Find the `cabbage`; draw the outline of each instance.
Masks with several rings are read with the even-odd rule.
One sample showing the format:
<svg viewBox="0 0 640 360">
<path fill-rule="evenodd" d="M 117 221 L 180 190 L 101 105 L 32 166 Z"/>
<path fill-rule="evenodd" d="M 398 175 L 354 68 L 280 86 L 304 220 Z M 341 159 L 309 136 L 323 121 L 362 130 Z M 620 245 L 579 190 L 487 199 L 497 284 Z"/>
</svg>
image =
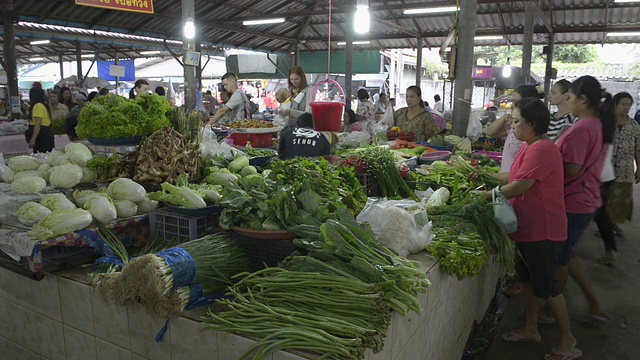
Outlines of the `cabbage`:
<svg viewBox="0 0 640 360">
<path fill-rule="evenodd" d="M 49 155 L 47 158 L 46 163 L 52 167 L 63 165 L 69 163 L 68 155 L 67 155 L 62 152 L 57 150 L 53 150 Z"/>
<path fill-rule="evenodd" d="M 88 199 L 90 195 L 94 194 L 97 192 L 90 190 L 75 190 L 72 195 L 75 202 L 78 207 L 84 207 L 84 205 Z"/>
<path fill-rule="evenodd" d="M 2 180 L 7 183 L 12 183 L 15 177 L 15 173 L 9 168 L 7 168 L 2 171 Z"/>
<path fill-rule="evenodd" d="M 158 203 L 159 205 L 158 201 L 152 200 L 149 199 L 145 197 L 145 199 L 141 201 L 136 203 L 138 207 L 137 210 L 137 214 L 144 214 L 148 213 L 158 207 Z"/>
<path fill-rule="evenodd" d="M 99 193 L 95 193 L 90 195 L 84 205 L 84 209 L 90 212 L 93 217 L 98 221 L 104 224 L 110 223 L 117 218 L 117 211 L 114 204 L 108 196 L 104 194 Z"/>
<path fill-rule="evenodd" d="M 80 183 L 90 183 L 94 182 L 97 178 L 97 173 L 94 171 L 86 167 L 81 167 L 82 175 L 82 179 L 81 177 Z"/>
<path fill-rule="evenodd" d="M 54 194 L 50 194 L 44 195 L 40 201 L 40 204 L 44 206 L 53 211 L 60 210 L 69 210 L 77 208 L 64 194 L 58 193 Z"/>
<path fill-rule="evenodd" d="M 124 178 L 120 178 L 113 181 L 108 187 L 108 194 L 115 200 L 129 200 L 136 203 L 146 199 L 146 193 L 145 189 L 141 185 L 130 179 Z"/>
<path fill-rule="evenodd" d="M 79 209 L 72 209 L 70 210 L 58 210 L 54 211 L 41 220 L 35 225 L 33 227 L 29 234 L 40 240 L 44 240 L 86 228 L 92 223 L 93 219 L 91 213 L 85 210 Z"/>
<path fill-rule="evenodd" d="M 7 164 L 10 169 L 15 172 L 30 170 L 36 170 L 40 165 L 40 161 L 34 157 L 25 155 L 17 156 L 8 159 Z"/>
<path fill-rule="evenodd" d="M 237 173 L 241 171 L 244 167 L 249 166 L 249 158 L 245 156 L 238 156 L 238 157 L 229 163 L 228 168 L 231 172 Z"/>
<path fill-rule="evenodd" d="M 43 179 L 48 182 L 50 175 L 48 171 L 34 170 L 30 170 L 26 171 L 21 171 L 14 174 L 14 181 L 17 179 L 24 177 L 30 176 L 34 176 L 39 177 Z"/>
<path fill-rule="evenodd" d="M 34 176 L 25 176 L 14 180 L 11 185 L 11 190 L 16 193 L 23 194 L 33 194 L 41 192 L 46 186 L 46 181 L 40 177 Z"/>
<path fill-rule="evenodd" d="M 124 218 L 134 216 L 138 210 L 138 206 L 134 202 L 127 200 L 114 200 L 113 202 L 115 206 L 117 213 L 118 218 Z"/>
<path fill-rule="evenodd" d="M 74 164 L 66 164 L 64 165 L 56 166 L 51 170 L 50 181 L 51 185 L 57 188 L 71 188 L 79 184 L 83 176 L 82 169 L 78 166 Z"/>
<path fill-rule="evenodd" d="M 37 170 L 40 171 L 46 171 L 48 172 L 51 168 L 50 164 L 44 163 L 40 165 Z"/>
<path fill-rule="evenodd" d="M 37 203 L 33 202 L 27 202 L 17 210 L 18 219 L 21 223 L 26 225 L 31 226 L 39 222 L 43 218 L 50 214 L 51 210 Z"/>
<path fill-rule="evenodd" d="M 85 166 L 88 161 L 92 159 L 92 154 L 90 150 L 84 144 L 78 143 L 70 143 L 65 146 L 64 151 L 68 158 L 71 163 L 81 166 Z"/>
</svg>

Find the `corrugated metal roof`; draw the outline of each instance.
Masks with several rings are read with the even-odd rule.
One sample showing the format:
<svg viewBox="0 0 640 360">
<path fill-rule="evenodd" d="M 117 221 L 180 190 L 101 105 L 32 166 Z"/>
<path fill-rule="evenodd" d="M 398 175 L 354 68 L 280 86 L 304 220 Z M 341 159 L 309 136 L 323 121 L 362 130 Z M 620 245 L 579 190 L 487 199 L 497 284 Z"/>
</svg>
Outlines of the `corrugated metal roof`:
<svg viewBox="0 0 640 360">
<path fill-rule="evenodd" d="M 327 49 L 329 32 L 328 2 L 316 0 L 241 0 L 227 1 L 195 0 L 196 22 L 201 30 L 201 39 L 207 46 L 230 47 L 277 52 L 291 52 L 296 43 L 301 50 L 316 51 Z M 14 8 L 21 20 L 41 24 L 62 25 L 170 40 L 181 41 L 181 0 L 154 0 L 155 14 L 151 15 L 78 6 L 71 1 L 14 0 Z M 640 4 L 611 3 L 607 0 L 543 0 L 536 2 L 540 10 L 536 13 L 534 44 L 545 44 L 549 33 L 543 18 L 552 25 L 556 43 L 609 43 L 638 42 L 640 37 L 606 37 L 607 31 L 640 31 Z M 416 46 L 416 38 L 423 37 L 427 47 L 438 47 L 445 41 L 445 36 L 455 24 L 455 13 L 407 15 L 402 11 L 409 8 L 430 7 L 456 4 L 455 0 L 370 0 L 371 30 L 366 36 L 355 36 L 354 40 L 363 39 L 372 40 L 368 45 L 358 45 L 359 49 L 403 48 Z M 477 45 L 493 45 L 522 44 L 525 11 L 524 1 L 477 0 L 476 35 L 505 35 L 501 40 L 477 41 Z M 354 0 L 333 1 L 331 33 L 331 49 L 341 48 L 336 42 L 344 41 L 348 18 L 353 10 Z M 286 16 L 286 23 L 244 27 L 241 20 L 266 18 Z M 21 34 L 20 39 L 36 38 L 49 34 L 45 29 Z M 47 47 L 33 48 L 24 47 L 24 53 L 46 51 Z M 112 52 L 122 47 L 106 46 Z M 136 47 L 130 47 L 133 54 Z"/>
</svg>

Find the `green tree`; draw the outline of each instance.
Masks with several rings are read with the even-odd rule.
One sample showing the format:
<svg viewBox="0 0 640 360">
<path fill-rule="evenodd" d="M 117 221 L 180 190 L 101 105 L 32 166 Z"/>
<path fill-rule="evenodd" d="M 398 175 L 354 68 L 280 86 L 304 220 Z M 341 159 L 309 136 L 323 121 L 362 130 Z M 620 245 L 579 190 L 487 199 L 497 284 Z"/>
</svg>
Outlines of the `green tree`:
<svg viewBox="0 0 640 360">
<path fill-rule="evenodd" d="M 628 65 L 627 70 L 628 74 L 632 77 L 638 79 L 640 79 L 640 53 L 636 53 L 635 56 L 634 61 L 630 64 Z"/>
<path fill-rule="evenodd" d="M 522 58 L 522 46 L 515 46 L 509 47 L 505 46 L 493 47 L 481 46 L 483 47 L 475 47 L 474 52 L 476 57 L 485 59 L 490 65 L 506 65 L 508 59 L 511 65 L 517 65 L 521 64 Z M 595 45 L 557 45 L 554 50 L 554 62 L 569 63 L 586 63 L 598 60 L 598 54 Z M 542 52 L 544 46 L 533 46 L 532 53 L 532 63 L 545 63 L 546 57 Z"/>
<path fill-rule="evenodd" d="M 592 62 L 598 59 L 598 54 L 595 45 L 557 45 L 554 50 L 554 61 L 557 61 L 565 63 L 587 63 Z"/>
</svg>

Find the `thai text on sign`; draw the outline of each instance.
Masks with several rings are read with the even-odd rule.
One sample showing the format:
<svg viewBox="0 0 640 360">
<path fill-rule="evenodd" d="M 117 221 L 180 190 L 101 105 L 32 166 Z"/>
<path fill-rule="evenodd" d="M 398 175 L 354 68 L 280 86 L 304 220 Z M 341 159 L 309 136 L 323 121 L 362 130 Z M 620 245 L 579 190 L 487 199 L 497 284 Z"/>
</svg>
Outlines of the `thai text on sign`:
<svg viewBox="0 0 640 360">
<path fill-rule="evenodd" d="M 102 8 L 107 9 L 142 13 L 153 14 L 154 12 L 153 4 L 153 0 L 75 0 L 75 5 L 88 6 Z"/>
</svg>

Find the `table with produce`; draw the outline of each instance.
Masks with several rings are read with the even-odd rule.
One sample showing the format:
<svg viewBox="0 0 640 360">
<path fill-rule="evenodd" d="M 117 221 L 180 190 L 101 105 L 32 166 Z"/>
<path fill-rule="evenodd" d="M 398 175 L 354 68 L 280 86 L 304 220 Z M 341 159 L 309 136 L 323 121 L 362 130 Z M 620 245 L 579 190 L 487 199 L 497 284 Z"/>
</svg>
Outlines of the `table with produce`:
<svg viewBox="0 0 640 360">
<path fill-rule="evenodd" d="M 411 142 L 411 134 L 395 128 L 396 141 L 355 148 L 342 148 L 326 158 L 279 159 L 272 140 L 280 129 L 263 120 L 238 121 L 216 130 L 224 135 L 203 129 L 200 115 L 169 108 L 155 96 L 142 96 L 135 101 L 107 95 L 88 104 L 79 117 L 78 135 L 97 145 L 132 145 L 134 150 L 123 153 L 95 153 L 81 143 L 70 143 L 63 150 L 44 155 L 10 157 L 1 166 L 0 207 L 11 210 L 0 216 L 0 250 L 19 260 L 16 266 L 25 267 L 25 258 L 31 259 L 31 272 L 47 271 L 42 249 L 50 246 L 91 249 L 93 256 L 83 271 L 94 295 L 117 312 L 139 303 L 151 319 L 169 319 L 195 313 L 204 337 L 218 342 L 218 359 L 315 358 L 350 359 L 406 358 L 414 351 L 444 359 L 453 348 L 460 356 L 473 322 L 480 320 L 492 298 L 500 275 L 514 267 L 515 249 L 501 225 L 494 220 L 493 207 L 473 191 L 498 185 L 499 163 L 486 154 L 473 152 L 471 140 L 452 136 L 437 136 L 424 143 Z M 223 356 L 221 338 L 226 333 L 246 339 L 228 342 Z M 197 352 L 195 339 L 180 339 Z M 163 344 L 165 330 L 158 329 L 157 344 Z M 170 331 L 172 344 L 179 334 Z"/>
</svg>

